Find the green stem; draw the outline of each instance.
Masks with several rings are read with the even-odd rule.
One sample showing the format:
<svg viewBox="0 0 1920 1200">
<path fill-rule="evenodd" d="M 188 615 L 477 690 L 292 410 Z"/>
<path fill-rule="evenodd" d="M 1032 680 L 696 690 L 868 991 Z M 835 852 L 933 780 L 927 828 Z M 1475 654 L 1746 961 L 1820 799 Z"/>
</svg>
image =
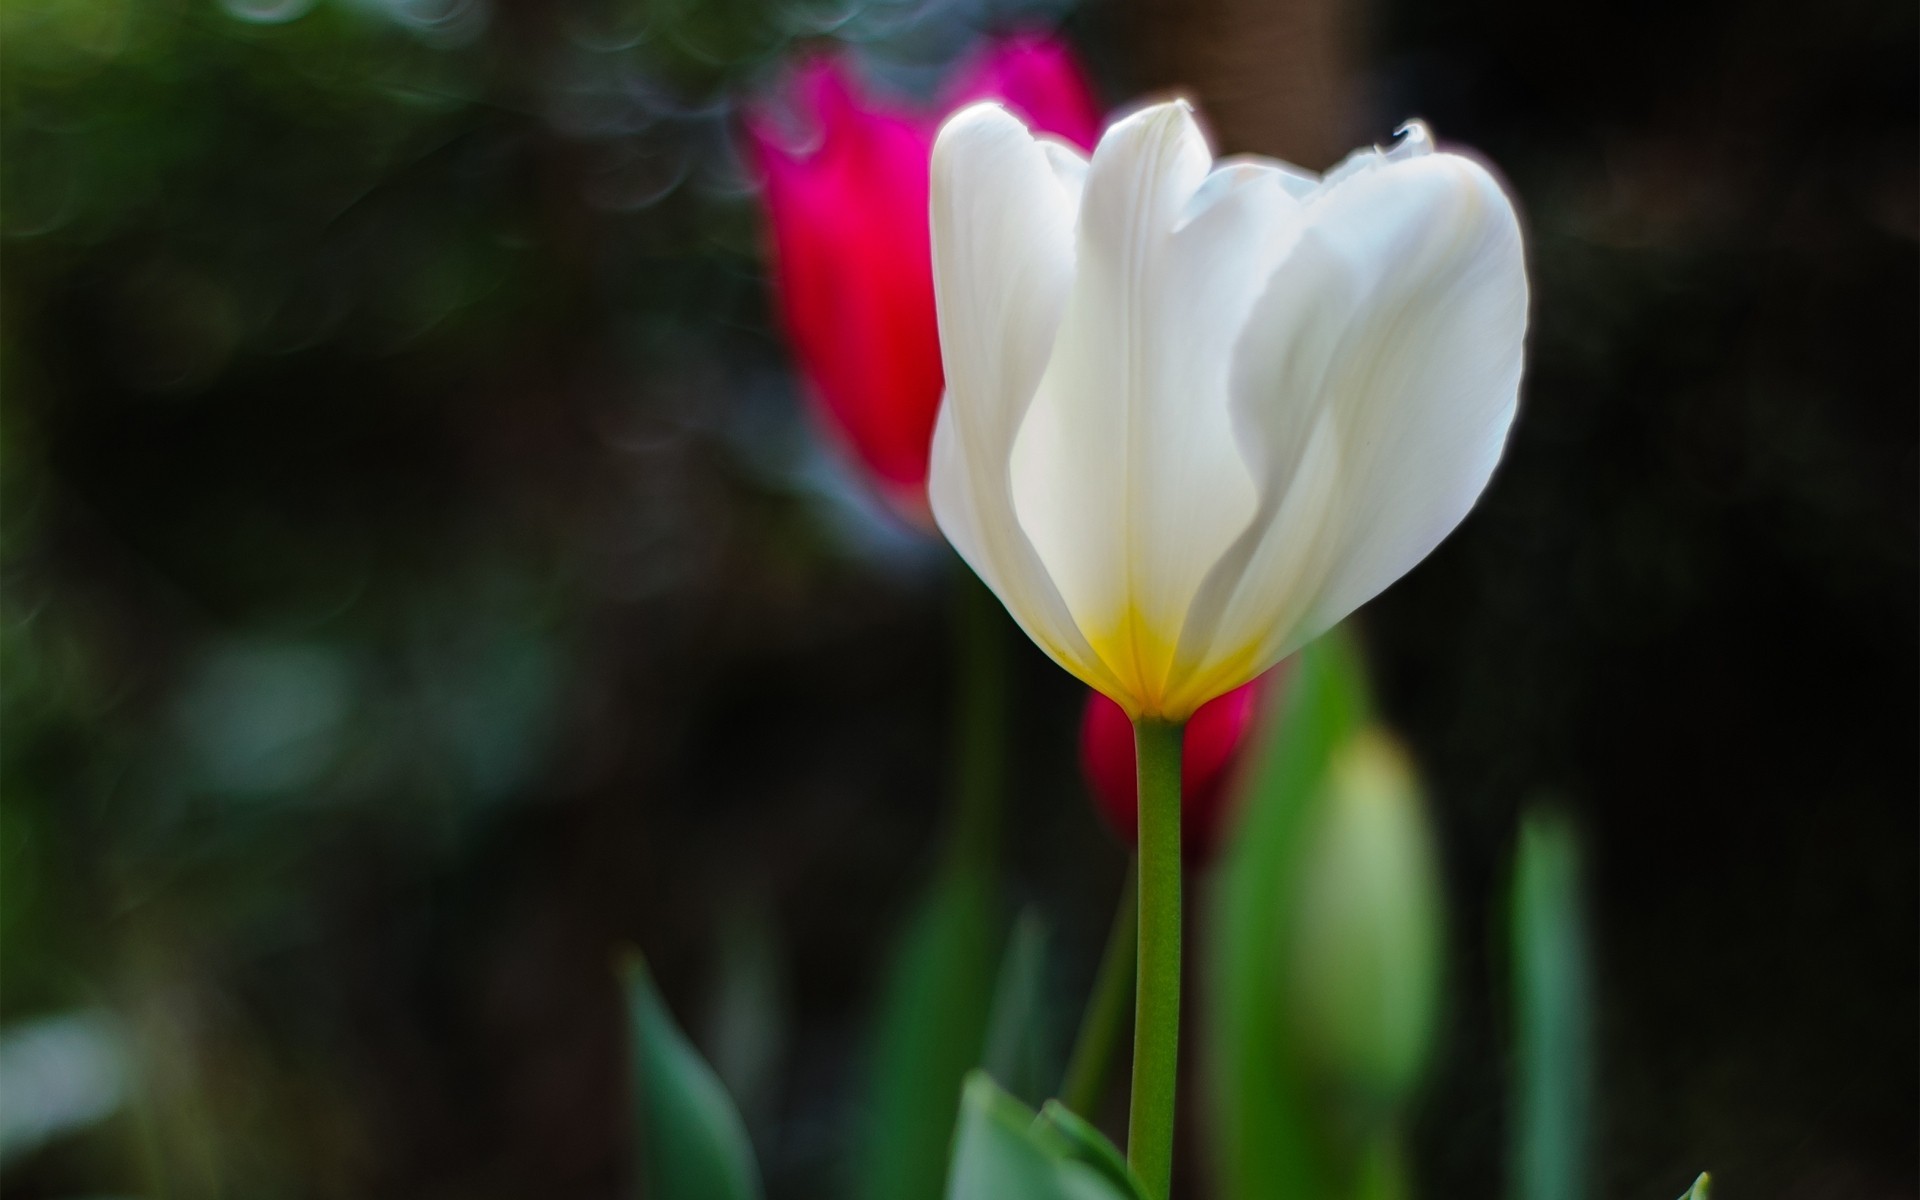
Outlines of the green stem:
<svg viewBox="0 0 1920 1200">
<path fill-rule="evenodd" d="M 1152 1199 L 1165 1200 L 1171 1184 L 1179 1019 L 1181 959 L 1181 758 L 1184 724 L 1145 718 L 1135 721 L 1139 822 L 1139 918 L 1134 1047 L 1128 1138 L 1128 1160 Z"/>
<path fill-rule="evenodd" d="M 1070 1110 L 1091 1119 L 1103 1093 L 1114 1051 L 1125 1029 L 1134 984 L 1137 920 L 1137 863 L 1130 860 L 1110 932 L 1061 1087 L 1061 1099 Z"/>
<path fill-rule="evenodd" d="M 1004 620 L 998 602 L 970 571 L 961 565 L 956 573 L 956 617 L 954 637 L 956 682 L 955 731 L 955 800 L 946 848 L 948 870 L 988 872 L 996 857 L 1004 776 L 1005 684 Z"/>
</svg>

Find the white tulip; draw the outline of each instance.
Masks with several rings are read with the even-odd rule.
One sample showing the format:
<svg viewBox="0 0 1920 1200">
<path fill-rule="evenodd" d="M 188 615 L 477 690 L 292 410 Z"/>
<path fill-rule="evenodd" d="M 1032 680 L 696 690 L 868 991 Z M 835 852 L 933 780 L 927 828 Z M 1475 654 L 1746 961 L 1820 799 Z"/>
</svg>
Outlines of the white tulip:
<svg viewBox="0 0 1920 1200">
<path fill-rule="evenodd" d="M 1088 161 L 989 102 L 960 111 L 942 127 L 932 155 L 931 223 L 939 329 L 948 389 L 933 438 L 929 499 L 940 528 L 1031 637 L 1062 666 L 1139 717 L 1179 721 L 1323 632 L 1418 563 L 1467 515 L 1497 463 L 1515 413 L 1529 294 L 1515 209 L 1489 172 L 1470 158 L 1435 151 L 1424 126 L 1409 124 L 1393 148 L 1361 150 L 1323 178 L 1270 159 L 1214 157 L 1186 102 L 1148 106 L 1110 127 Z"/>
</svg>

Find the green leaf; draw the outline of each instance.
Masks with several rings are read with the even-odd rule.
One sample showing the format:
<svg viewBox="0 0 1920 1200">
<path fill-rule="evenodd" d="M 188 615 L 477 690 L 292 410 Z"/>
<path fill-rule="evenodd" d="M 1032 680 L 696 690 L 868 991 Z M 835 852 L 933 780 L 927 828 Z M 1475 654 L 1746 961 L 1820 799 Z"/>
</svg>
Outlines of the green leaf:
<svg viewBox="0 0 1920 1200">
<path fill-rule="evenodd" d="M 752 1129 L 761 1124 L 755 1117 L 768 1111 L 789 1033 L 785 965 L 771 913 L 765 898 L 756 894 L 736 899 L 720 917 L 713 1002 L 702 1030 L 712 1068 Z"/>
<path fill-rule="evenodd" d="M 1564 818 L 1535 812 L 1524 820 L 1519 837 L 1511 915 L 1516 1061 L 1512 1194 L 1515 1200 L 1579 1200 L 1587 1194 L 1587 1146 L 1592 1080 L 1589 972 L 1580 886 L 1579 848 L 1573 828 Z"/>
<path fill-rule="evenodd" d="M 649 1200 L 756 1200 L 762 1193 L 759 1174 L 743 1122 L 720 1082 L 674 1023 L 639 953 L 628 953 L 622 967 L 628 1008 L 634 1120 L 643 1185 L 641 1194 Z"/>
<path fill-rule="evenodd" d="M 1212 955 L 1206 965 L 1211 985 L 1201 994 L 1208 1007 L 1201 1052 L 1216 1100 L 1216 1120 L 1210 1123 L 1213 1156 L 1223 1195 L 1239 1200 L 1273 1197 L 1324 1197 L 1337 1195 L 1335 1166 L 1315 1128 L 1321 1107 L 1309 1090 L 1307 1068 L 1284 1033 L 1273 964 L 1295 919 L 1296 890 L 1288 884 L 1297 877 L 1318 806 L 1314 803 L 1334 750 L 1365 725 L 1369 704 L 1360 653 L 1344 630 L 1335 630 L 1301 650 L 1248 782 L 1241 826 L 1219 867 L 1210 911 Z"/>
<path fill-rule="evenodd" d="M 1018 918 L 1003 958 L 988 1023 L 982 1065 L 1004 1089 L 1027 1104 L 1038 1102 L 1059 1075 L 1045 1004 L 1046 927 L 1037 913 L 1029 909 Z"/>
<path fill-rule="evenodd" d="M 866 1200 L 932 1200 L 940 1195 L 964 1077 L 979 1063 L 992 990 L 998 921 L 991 887 L 982 872 L 960 870 L 943 873 L 908 920 L 883 989 L 869 1069 L 866 1107 L 859 1143 L 850 1164 L 849 1192 Z"/>
<path fill-rule="evenodd" d="M 1063 1138 L 1072 1145 L 1071 1156 L 1094 1169 L 1130 1196 L 1146 1200 L 1144 1187 L 1131 1170 L 1119 1150 L 1096 1128 L 1057 1100 L 1049 1100 L 1042 1108 L 1038 1122 L 1040 1127 Z"/>
<path fill-rule="evenodd" d="M 1142 1200 L 1141 1195 L 1124 1174 L 1117 1180 L 1104 1160 L 1099 1166 L 1086 1160 L 1089 1154 L 1101 1159 L 1118 1157 L 1108 1144 L 1103 1153 L 1089 1149 L 1081 1140 L 1089 1135 L 1104 1145 L 1104 1139 L 1082 1123 L 1069 1132 L 1055 1120 L 1039 1116 L 1001 1089 L 982 1071 L 967 1078 L 962 1097 L 945 1200 Z"/>
<path fill-rule="evenodd" d="M 1679 1200 L 1709 1200 L 1710 1175 L 1703 1171 L 1696 1179 L 1688 1191 Z"/>
<path fill-rule="evenodd" d="M 1397 1132 L 1391 1131 L 1379 1136 L 1364 1153 L 1352 1193 L 1354 1200 L 1408 1200 L 1413 1194 Z"/>
</svg>

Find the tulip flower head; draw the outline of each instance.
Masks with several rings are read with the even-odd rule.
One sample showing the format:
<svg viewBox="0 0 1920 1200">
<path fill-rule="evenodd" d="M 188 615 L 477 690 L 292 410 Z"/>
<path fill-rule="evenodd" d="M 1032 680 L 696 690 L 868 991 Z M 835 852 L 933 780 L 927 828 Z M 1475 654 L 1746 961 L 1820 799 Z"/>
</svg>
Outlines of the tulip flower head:
<svg viewBox="0 0 1920 1200">
<path fill-rule="evenodd" d="M 1361 150 L 1323 178 L 1275 161 L 1241 157 L 1216 163 L 1187 103 L 1177 100 L 1144 108 L 1110 127 L 1088 160 L 992 103 L 972 106 L 947 121 L 933 151 L 931 198 L 934 284 L 948 391 L 935 431 L 928 493 L 936 523 L 1042 649 L 1133 717 L 1181 722 L 1332 625 L 1418 563 L 1465 517 L 1492 475 L 1515 413 L 1528 297 L 1518 217 L 1493 175 L 1471 158 L 1436 151 L 1424 127 L 1409 124 L 1393 148 Z"/>
<path fill-rule="evenodd" d="M 1269 674 L 1204 703 L 1185 728 L 1182 762 L 1182 853 L 1190 865 L 1207 863 L 1218 849 L 1231 815 L 1232 778 L 1269 688 L 1286 669 L 1284 665 Z M 1116 835 L 1131 846 L 1138 838 L 1138 790 L 1133 727 L 1120 705 L 1097 691 L 1089 692 L 1080 727 L 1080 761 L 1099 813 Z"/>
<path fill-rule="evenodd" d="M 800 69 L 786 100 L 816 135 L 798 150 L 765 111 L 748 118 L 747 131 L 770 225 L 775 287 L 780 314 L 805 380 L 828 424 L 877 489 L 899 511 L 923 521 L 929 441 L 944 384 L 934 308 L 927 215 L 929 156 L 939 119 L 964 103 L 989 98 L 1003 102 L 1035 126 L 1083 147 L 1091 146 L 1101 118 L 1085 78 L 1063 44 L 1032 35 L 1001 39 L 956 76 L 942 103 L 927 114 L 896 109 L 866 97 L 841 62 L 822 58 Z"/>
</svg>

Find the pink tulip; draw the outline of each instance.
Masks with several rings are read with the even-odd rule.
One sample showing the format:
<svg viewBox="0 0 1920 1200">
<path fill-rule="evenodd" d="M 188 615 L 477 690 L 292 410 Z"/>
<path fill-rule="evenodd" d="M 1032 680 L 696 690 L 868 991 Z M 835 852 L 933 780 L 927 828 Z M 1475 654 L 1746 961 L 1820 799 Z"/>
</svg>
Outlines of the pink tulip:
<svg viewBox="0 0 1920 1200">
<path fill-rule="evenodd" d="M 1289 666 L 1284 663 L 1253 681 L 1203 704 L 1187 724 L 1182 755 L 1182 855 L 1190 865 L 1205 864 L 1219 848 L 1230 817 L 1233 775 L 1266 696 L 1279 687 Z M 1137 778 L 1132 724 L 1119 704 L 1098 692 L 1090 692 L 1081 722 L 1080 741 L 1081 762 L 1100 815 L 1114 832 L 1130 846 L 1138 842 Z"/>
<path fill-rule="evenodd" d="M 818 133 L 810 146 L 796 150 L 760 112 L 746 122 L 770 226 L 774 281 L 780 314 L 804 377 L 828 425 L 894 508 L 921 524 L 928 524 L 925 484 L 931 435 L 944 385 L 934 307 L 928 215 L 929 159 L 934 135 L 946 114 L 979 99 L 998 99 L 1033 125 L 1086 149 L 1097 139 L 1101 119 L 1090 86 L 1066 46 L 1042 35 L 1023 35 L 999 40 L 955 75 L 931 111 L 910 111 L 867 97 L 840 59 L 817 58 L 798 69 L 785 100 Z"/>
</svg>

